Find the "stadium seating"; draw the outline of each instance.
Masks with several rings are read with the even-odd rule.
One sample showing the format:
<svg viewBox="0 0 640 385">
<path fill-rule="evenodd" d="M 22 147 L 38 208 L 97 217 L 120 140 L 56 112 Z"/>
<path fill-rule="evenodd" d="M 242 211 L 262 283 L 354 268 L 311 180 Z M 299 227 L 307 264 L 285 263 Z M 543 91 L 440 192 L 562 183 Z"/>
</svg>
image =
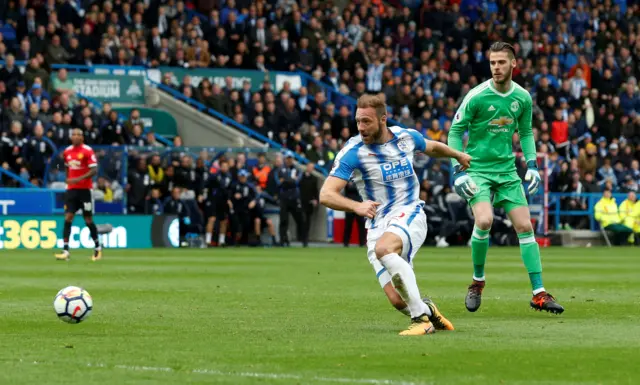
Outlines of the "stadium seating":
<svg viewBox="0 0 640 385">
<path fill-rule="evenodd" d="M 227 116 L 237 128 L 296 152 L 299 157 L 311 156 L 326 169 L 347 138 L 355 133 L 353 111 L 356 98 L 365 93 L 384 93 L 393 124 L 414 127 L 433 140 L 445 141 L 454 112 L 468 90 L 488 77 L 487 49 L 491 41 L 502 39 L 515 45 L 519 57 L 513 79 L 530 91 L 534 100 L 534 128 L 539 152 L 548 156 L 549 192 L 574 193 L 573 197 L 557 196 L 551 200 L 566 213 L 589 210 L 581 193 L 599 193 L 605 186 L 617 192 L 637 191 L 640 180 L 640 97 L 638 86 L 640 46 L 636 44 L 638 5 L 621 1 L 599 4 L 600 20 L 594 21 L 590 2 L 571 10 L 562 2 L 543 10 L 537 3 L 507 4 L 490 0 L 477 7 L 455 1 L 370 3 L 350 2 L 343 9 L 320 2 L 293 2 L 269 4 L 251 2 L 210 4 L 187 2 L 139 4 L 132 1 L 95 3 L 83 10 L 57 9 L 57 14 L 43 8 L 35 9 L 33 22 L 14 8 L 7 8 L 1 33 L 0 58 L 23 62 L 24 74 L 11 69 L 0 70 L 3 137 L 11 139 L 11 122 L 18 118 L 24 125 L 14 144 L 24 145 L 17 139 L 34 135 L 29 111 L 11 107 L 13 96 L 27 108 L 42 104 L 38 84 L 48 94 L 49 106 L 33 113 L 44 120 L 45 136 L 55 111 L 70 111 L 60 92 L 70 85 L 48 71 L 67 65 L 87 66 L 108 65 L 141 69 L 155 73 L 165 91 L 193 105 L 198 103 L 218 117 Z M 14 185 L 15 176 L 41 185 L 37 172 L 16 163 L 17 155 L 3 152 L 2 184 Z M 557 225 L 564 228 L 590 227 L 579 215 L 567 214 Z M 107 111 L 91 112 L 92 124 L 104 131 L 109 125 Z M 130 124 L 119 144 L 145 144 L 143 139 L 129 134 Z M 70 124 L 84 125 L 76 119 L 83 114 L 76 105 Z M 441 181 L 429 180 L 429 190 Z M 121 10 L 124 3 L 128 3 L 129 15 Z M 322 138 L 318 146 L 313 145 L 315 136 Z"/>
</svg>

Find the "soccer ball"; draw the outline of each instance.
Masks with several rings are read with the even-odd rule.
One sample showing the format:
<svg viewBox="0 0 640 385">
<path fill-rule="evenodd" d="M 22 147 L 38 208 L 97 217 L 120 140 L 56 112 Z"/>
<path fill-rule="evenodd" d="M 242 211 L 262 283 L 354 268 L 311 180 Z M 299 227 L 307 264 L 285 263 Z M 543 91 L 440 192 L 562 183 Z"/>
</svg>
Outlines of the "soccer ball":
<svg viewBox="0 0 640 385">
<path fill-rule="evenodd" d="M 69 286 L 59 291 L 56 295 L 53 303 L 56 313 L 60 320 L 69 323 L 76 324 L 85 320 L 90 316 L 93 306 L 92 296 L 85 290 L 79 287 L 73 286 Z"/>
</svg>

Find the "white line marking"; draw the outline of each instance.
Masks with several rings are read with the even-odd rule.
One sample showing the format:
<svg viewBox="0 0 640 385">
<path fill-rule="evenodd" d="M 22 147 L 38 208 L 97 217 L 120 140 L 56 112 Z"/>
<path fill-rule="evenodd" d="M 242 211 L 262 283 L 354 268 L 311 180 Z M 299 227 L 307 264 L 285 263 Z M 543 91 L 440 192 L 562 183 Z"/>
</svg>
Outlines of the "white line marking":
<svg viewBox="0 0 640 385">
<path fill-rule="evenodd" d="M 296 380 L 304 382 L 310 381 L 332 383 L 358 384 L 371 385 L 433 385 L 433 383 L 402 381 L 397 380 L 379 379 L 327 377 L 320 376 L 306 377 L 298 374 L 251 372 L 233 372 L 208 369 L 195 369 L 175 370 L 169 367 L 138 366 L 128 365 L 109 365 L 102 363 L 88 363 L 87 367 L 125 370 L 129 371 L 146 372 L 189 373 L 222 377 L 232 377 L 255 378 L 281 380 Z M 36 365 L 49 364 L 46 362 L 32 361 L 32 365 Z M 21 364 L 27 362 L 20 360 Z"/>
</svg>

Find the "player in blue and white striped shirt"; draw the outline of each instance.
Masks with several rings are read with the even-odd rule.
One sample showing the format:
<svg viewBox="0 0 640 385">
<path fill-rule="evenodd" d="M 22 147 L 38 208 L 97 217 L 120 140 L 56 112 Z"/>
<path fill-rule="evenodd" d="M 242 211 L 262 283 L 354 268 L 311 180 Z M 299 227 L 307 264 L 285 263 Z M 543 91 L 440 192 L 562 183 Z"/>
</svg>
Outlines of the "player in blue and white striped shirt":
<svg viewBox="0 0 640 385">
<path fill-rule="evenodd" d="M 365 95 L 359 98 L 356 113 L 356 121 L 360 135 L 351 138 L 337 156 L 333 168 L 320 193 L 320 200 L 323 205 L 336 210 L 352 212 L 367 218 L 368 233 L 367 238 L 368 257 L 385 292 L 392 304 L 403 313 L 411 316 L 412 324 L 400 335 L 422 335 L 432 333 L 437 329 L 453 330 L 453 326 L 438 310 L 433 301 L 422 301 L 411 262 L 426 238 L 427 227 L 425 214 L 422 209 L 424 204 L 419 198 L 419 182 L 413 168 L 413 160 L 415 152 L 424 152 L 432 156 L 454 158 L 465 168 L 469 166 L 471 157 L 436 141 L 428 141 L 416 130 L 397 127 L 387 127 L 386 105 L 380 96 Z M 357 202 L 342 196 L 341 192 L 351 178 L 356 184 L 364 202 Z"/>
</svg>

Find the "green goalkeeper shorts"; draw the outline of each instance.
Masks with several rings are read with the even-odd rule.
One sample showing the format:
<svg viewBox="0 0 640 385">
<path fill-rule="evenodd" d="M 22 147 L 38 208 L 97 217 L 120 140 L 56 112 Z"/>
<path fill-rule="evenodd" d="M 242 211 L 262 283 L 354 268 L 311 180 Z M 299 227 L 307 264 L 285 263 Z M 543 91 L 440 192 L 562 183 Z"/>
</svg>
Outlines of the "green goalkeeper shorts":
<svg viewBox="0 0 640 385">
<path fill-rule="evenodd" d="M 492 203 L 494 207 L 502 207 L 507 213 L 515 208 L 523 206 L 528 206 L 528 204 L 521 178 L 518 175 L 516 171 L 502 174 L 493 174 L 473 172 L 468 172 L 468 174 L 477 185 L 478 191 L 468 202 L 472 208 L 477 202 L 488 202 Z"/>
</svg>

